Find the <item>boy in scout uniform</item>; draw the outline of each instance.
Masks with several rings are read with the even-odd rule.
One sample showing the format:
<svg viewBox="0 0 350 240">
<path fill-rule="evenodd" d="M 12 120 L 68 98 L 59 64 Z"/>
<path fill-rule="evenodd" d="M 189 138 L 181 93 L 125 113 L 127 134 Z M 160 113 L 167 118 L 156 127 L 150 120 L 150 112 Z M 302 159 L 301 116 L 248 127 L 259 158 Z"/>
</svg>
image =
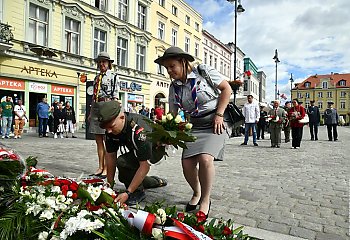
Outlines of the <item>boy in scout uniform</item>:
<svg viewBox="0 0 350 240">
<path fill-rule="evenodd" d="M 151 129 L 145 120 L 146 116 L 132 113 L 124 112 L 119 102 L 115 101 L 103 102 L 98 103 L 99 112 L 98 119 L 100 123 L 100 127 L 106 130 L 106 145 L 107 181 L 113 185 L 116 168 L 118 168 L 118 178 L 125 186 L 126 192 L 119 194 L 115 201 L 122 203 L 126 202 L 130 206 L 142 201 L 145 197 L 144 188 L 152 188 L 161 187 L 167 185 L 166 180 L 155 176 L 150 177 L 146 176 L 150 169 L 150 165 L 159 161 L 164 156 L 160 152 L 165 150 L 152 146 L 152 142 L 148 140 L 145 132 Z M 122 154 L 117 157 L 118 149 Z"/>
</svg>

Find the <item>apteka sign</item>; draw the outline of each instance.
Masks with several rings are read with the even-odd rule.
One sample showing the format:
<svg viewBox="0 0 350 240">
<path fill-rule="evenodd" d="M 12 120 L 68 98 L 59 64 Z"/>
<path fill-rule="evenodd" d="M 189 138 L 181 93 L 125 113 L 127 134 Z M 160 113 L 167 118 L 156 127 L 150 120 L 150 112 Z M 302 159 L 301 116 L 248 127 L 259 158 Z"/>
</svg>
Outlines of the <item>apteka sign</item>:
<svg viewBox="0 0 350 240">
<path fill-rule="evenodd" d="M 24 71 L 29 74 L 34 74 L 39 76 L 48 77 L 53 77 L 57 78 L 57 75 L 55 71 L 47 70 L 49 69 L 40 68 L 29 66 L 28 67 L 24 66 L 21 70 L 21 74 Z"/>
</svg>

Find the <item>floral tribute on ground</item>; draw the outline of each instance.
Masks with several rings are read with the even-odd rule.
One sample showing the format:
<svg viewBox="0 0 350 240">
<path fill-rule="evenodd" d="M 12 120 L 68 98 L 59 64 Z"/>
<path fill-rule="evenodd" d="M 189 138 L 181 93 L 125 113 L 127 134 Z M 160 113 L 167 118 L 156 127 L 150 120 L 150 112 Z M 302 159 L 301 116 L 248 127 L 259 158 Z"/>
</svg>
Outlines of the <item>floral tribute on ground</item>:
<svg viewBox="0 0 350 240">
<path fill-rule="evenodd" d="M 182 239 L 186 240 L 197 239 L 255 239 L 243 234 L 242 227 L 234 229 L 233 222 L 214 219 L 209 222 L 200 213 L 190 214 L 178 212 L 175 206 L 163 208 L 163 203 L 156 202 L 142 210 L 129 210 L 128 206 L 113 202 L 118 193 L 109 187 L 100 179 L 75 179 L 59 177 L 55 177 L 47 171 L 35 168 L 37 162 L 35 158 L 31 157 L 24 161 L 16 153 L 10 157 L 1 157 L 0 166 L 4 166 L 12 162 L 20 162 L 19 167 L 12 168 L 11 174 L 1 172 L 0 181 L 0 239 L 37 239 L 42 240 L 47 239 L 51 240 L 66 239 L 105 239 L 109 240 L 116 239 Z M 9 151 L 0 146 L 0 150 Z M 24 173 L 22 168 L 27 169 Z M 6 182 L 12 184 L 2 184 Z"/>
</svg>

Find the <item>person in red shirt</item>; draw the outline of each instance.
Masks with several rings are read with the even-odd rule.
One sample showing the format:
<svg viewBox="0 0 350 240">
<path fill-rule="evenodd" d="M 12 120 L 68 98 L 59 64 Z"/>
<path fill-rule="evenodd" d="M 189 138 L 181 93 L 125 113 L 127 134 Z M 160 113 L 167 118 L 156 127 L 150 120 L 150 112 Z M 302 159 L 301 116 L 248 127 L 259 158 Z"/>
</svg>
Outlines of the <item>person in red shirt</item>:
<svg viewBox="0 0 350 240">
<path fill-rule="evenodd" d="M 293 107 L 290 108 L 288 112 L 288 117 L 290 120 L 290 125 L 292 133 L 292 148 L 296 149 L 300 148 L 301 140 L 302 140 L 303 130 L 304 123 L 300 123 L 299 120 L 303 119 L 305 116 L 305 111 L 304 107 L 300 105 L 298 100 L 294 98 L 292 102 L 293 106 Z"/>
<path fill-rule="evenodd" d="M 163 105 L 158 106 L 157 104 L 155 110 L 156 119 L 161 120 L 163 115 L 164 115 L 164 109 Z"/>
</svg>

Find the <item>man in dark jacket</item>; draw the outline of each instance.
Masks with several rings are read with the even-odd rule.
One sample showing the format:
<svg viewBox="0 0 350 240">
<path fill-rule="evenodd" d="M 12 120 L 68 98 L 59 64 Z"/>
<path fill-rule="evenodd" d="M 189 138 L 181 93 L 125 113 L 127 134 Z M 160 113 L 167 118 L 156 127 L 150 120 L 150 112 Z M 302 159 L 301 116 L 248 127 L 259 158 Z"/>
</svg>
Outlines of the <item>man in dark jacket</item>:
<svg viewBox="0 0 350 240">
<path fill-rule="evenodd" d="M 307 113 L 309 117 L 309 125 L 311 138 L 312 142 L 313 140 L 317 141 L 318 139 L 318 127 L 320 123 L 320 113 L 318 107 L 314 105 L 315 101 L 311 100 L 313 101 L 310 101 L 310 105 L 307 110 Z"/>
<path fill-rule="evenodd" d="M 261 135 L 261 139 L 264 139 L 264 133 L 266 128 L 267 120 L 266 122 L 267 118 L 267 112 L 263 110 L 264 108 L 264 106 L 260 106 L 260 117 L 257 124 L 257 139 L 259 140 Z"/>
<path fill-rule="evenodd" d="M 325 110 L 324 115 L 325 124 L 327 125 L 328 137 L 329 141 L 332 141 L 334 138 L 334 141 L 337 141 L 338 139 L 337 127 L 338 121 L 338 115 L 337 111 L 333 106 L 334 103 L 332 102 L 328 102 L 328 108 Z M 333 137 L 332 134 L 332 129 L 333 131 Z"/>
</svg>

